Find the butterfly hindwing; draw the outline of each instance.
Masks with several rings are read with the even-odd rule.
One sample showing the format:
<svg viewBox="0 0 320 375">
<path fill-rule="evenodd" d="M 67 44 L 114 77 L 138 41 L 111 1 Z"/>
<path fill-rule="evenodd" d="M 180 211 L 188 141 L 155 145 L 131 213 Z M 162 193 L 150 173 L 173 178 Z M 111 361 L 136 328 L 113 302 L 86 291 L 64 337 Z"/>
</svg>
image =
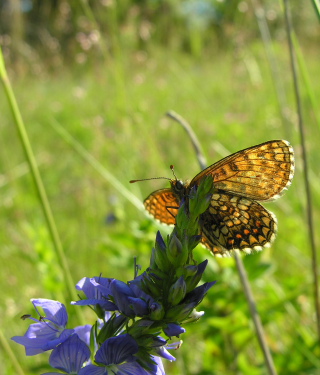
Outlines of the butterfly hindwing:
<svg viewBox="0 0 320 375">
<path fill-rule="evenodd" d="M 213 194 L 208 210 L 200 216 L 200 225 L 202 233 L 202 243 L 215 254 L 227 255 L 236 249 L 249 253 L 253 250 L 262 250 L 263 247 L 269 247 L 275 237 L 277 225 L 275 216 L 260 204 L 250 199 L 221 192 Z"/>
</svg>

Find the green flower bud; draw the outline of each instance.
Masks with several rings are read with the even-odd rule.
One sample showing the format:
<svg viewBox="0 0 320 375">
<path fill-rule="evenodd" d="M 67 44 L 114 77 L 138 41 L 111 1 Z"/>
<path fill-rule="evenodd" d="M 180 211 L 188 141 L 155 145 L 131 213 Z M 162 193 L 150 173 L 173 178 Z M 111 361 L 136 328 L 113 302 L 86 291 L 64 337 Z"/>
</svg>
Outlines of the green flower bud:
<svg viewBox="0 0 320 375">
<path fill-rule="evenodd" d="M 204 314 L 204 311 L 199 311 L 201 312 L 196 311 L 196 309 L 194 309 L 191 313 L 188 318 L 183 321 L 184 324 L 189 323 L 195 322 L 199 320 Z"/>
<path fill-rule="evenodd" d="M 179 305 L 173 307 L 168 310 L 164 318 L 168 320 L 180 322 L 188 318 L 195 306 L 195 303 L 187 303 Z"/>
<path fill-rule="evenodd" d="M 165 271 L 169 269 L 170 267 L 170 263 L 168 260 L 166 252 L 166 245 L 159 231 L 158 231 L 155 244 L 155 249 L 153 249 L 153 254 L 152 252 L 151 260 L 153 260 L 153 262 L 160 270 Z"/>
<path fill-rule="evenodd" d="M 158 303 L 159 302 L 155 302 L 151 304 L 150 309 L 151 311 L 149 316 L 151 320 L 159 320 L 163 319 L 165 312 L 165 311 L 162 304 Z"/>
<path fill-rule="evenodd" d="M 182 275 L 170 288 L 169 291 L 168 301 L 172 306 L 179 304 L 180 301 L 185 297 L 186 293 L 186 284 Z"/>
<path fill-rule="evenodd" d="M 154 249 L 154 262 L 159 269 L 163 271 L 165 271 L 169 269 L 170 267 L 170 263 L 169 261 L 166 253 L 160 250 Z"/>
<path fill-rule="evenodd" d="M 195 275 L 196 274 L 198 270 L 198 266 L 196 265 L 186 265 L 188 266 L 184 267 L 183 272 L 184 270 L 184 275 L 187 277 L 191 277 Z"/>
<path fill-rule="evenodd" d="M 183 266 L 186 262 L 188 258 L 188 251 L 183 247 L 181 242 L 177 235 L 176 231 L 173 231 L 173 232 L 169 238 L 169 243 L 167 249 L 167 256 L 169 260 L 175 268 L 176 267 Z"/>
<path fill-rule="evenodd" d="M 189 210 L 193 217 L 197 217 L 204 212 L 205 212 L 209 205 L 213 191 L 213 181 L 212 176 L 209 175 L 203 179 L 197 189 L 196 193 L 192 192 L 189 201 Z"/>
</svg>

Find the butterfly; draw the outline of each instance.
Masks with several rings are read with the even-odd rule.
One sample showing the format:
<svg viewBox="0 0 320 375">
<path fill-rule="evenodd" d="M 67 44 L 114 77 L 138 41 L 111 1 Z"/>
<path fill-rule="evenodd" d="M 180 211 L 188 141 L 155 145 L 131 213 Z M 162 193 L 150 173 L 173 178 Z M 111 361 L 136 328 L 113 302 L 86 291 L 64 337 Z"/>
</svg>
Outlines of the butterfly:
<svg viewBox="0 0 320 375">
<path fill-rule="evenodd" d="M 180 203 L 183 199 L 187 198 L 192 188 L 199 184 L 204 177 L 211 175 L 213 179 L 214 191 L 208 209 L 200 216 L 199 220 L 202 244 L 210 250 L 214 255 L 229 256 L 233 251 L 238 250 L 248 253 L 260 250 L 271 245 L 276 235 L 277 229 L 277 223 L 275 215 L 263 207 L 259 202 L 274 200 L 280 197 L 290 186 L 294 172 L 294 155 L 292 146 L 286 140 L 272 140 L 234 153 L 213 164 L 199 173 L 189 182 L 183 182 L 177 178 L 169 179 L 171 187 L 158 190 L 150 194 L 144 201 L 145 208 L 154 218 L 165 224 L 175 224 L 175 216 L 177 215 Z M 135 182 L 139 180 L 131 180 Z"/>
</svg>

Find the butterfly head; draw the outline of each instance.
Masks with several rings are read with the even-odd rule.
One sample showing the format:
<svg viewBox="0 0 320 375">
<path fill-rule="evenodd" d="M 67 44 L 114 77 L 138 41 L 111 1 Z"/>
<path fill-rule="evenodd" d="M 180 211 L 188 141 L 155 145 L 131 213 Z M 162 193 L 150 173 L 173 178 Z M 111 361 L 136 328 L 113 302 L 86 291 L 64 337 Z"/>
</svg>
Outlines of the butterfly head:
<svg viewBox="0 0 320 375">
<path fill-rule="evenodd" d="M 181 201 L 186 194 L 186 184 L 182 181 L 177 179 L 177 178 L 174 171 L 174 166 L 170 164 L 170 168 L 172 171 L 174 178 L 172 179 L 165 177 L 160 177 L 150 178 L 135 180 L 131 180 L 130 183 L 134 183 L 140 181 L 150 180 L 157 179 L 164 179 L 169 180 L 173 194 Z"/>
<path fill-rule="evenodd" d="M 171 188 L 174 194 L 178 196 L 180 200 L 185 196 L 186 190 L 186 186 L 184 182 L 180 180 L 176 179 L 171 179 L 170 182 Z"/>
</svg>

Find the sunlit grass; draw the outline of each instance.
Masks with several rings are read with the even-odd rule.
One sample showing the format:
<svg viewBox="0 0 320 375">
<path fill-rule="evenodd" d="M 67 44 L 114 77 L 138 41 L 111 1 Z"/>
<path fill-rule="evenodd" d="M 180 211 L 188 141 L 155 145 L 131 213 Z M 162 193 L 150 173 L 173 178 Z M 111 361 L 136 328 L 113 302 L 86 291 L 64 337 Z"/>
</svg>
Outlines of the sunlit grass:
<svg viewBox="0 0 320 375">
<path fill-rule="evenodd" d="M 266 205 L 279 219 L 279 233 L 274 245 L 260 254 L 244 258 L 277 368 L 284 374 L 314 369 L 320 365 L 312 346 L 315 340 L 310 263 L 304 204 L 300 155 L 289 73 L 284 46 L 276 45 L 286 94 L 289 127 L 282 124 L 272 81 L 261 45 L 255 44 L 243 48 L 240 54 L 228 53 L 202 57 L 196 60 L 186 54 L 157 50 L 133 53 L 122 63 L 121 77 L 113 77 L 114 68 L 103 64 L 75 70 L 65 68 L 59 75 L 31 77 L 13 81 L 14 88 L 39 166 L 75 282 L 84 276 L 100 275 L 127 279 L 133 276 L 133 255 L 144 268 L 147 264 L 157 227 L 140 212 L 58 134 L 50 124 L 57 122 L 126 187 L 141 200 L 154 190 L 166 186 L 165 182 L 153 181 L 130 185 L 129 179 L 162 176 L 171 177 L 170 164 L 174 164 L 176 173 L 182 179 L 192 178 L 199 170 L 192 148 L 182 129 L 163 115 L 171 109 L 181 114 L 191 123 L 201 142 L 209 163 L 213 163 L 229 153 L 272 139 L 287 139 L 295 147 L 297 162 L 296 174 L 288 193 L 278 201 Z M 1 325 L 7 338 L 24 332 L 27 324 L 18 318 L 30 310 L 29 299 L 34 297 L 57 298 L 64 294 L 57 261 L 53 255 L 45 224 L 4 95 L 0 91 L 0 129 L 1 197 L 0 236 L 1 242 L 2 284 Z M 170 365 L 170 374 L 234 373 L 232 369 L 239 369 L 245 374 L 262 374 L 262 358 L 250 322 L 248 310 L 232 260 L 217 260 L 200 247 L 196 252 L 198 260 L 210 257 L 210 266 L 219 282 L 202 308 L 206 311 L 206 322 L 191 326 L 184 338 L 185 344 L 177 353 L 178 363 Z M 314 125 L 312 114 L 306 113 L 307 133 L 311 167 L 312 185 L 315 190 L 319 183 L 318 129 Z M 11 344 L 27 374 L 40 373 L 41 358 L 25 358 L 23 350 Z M 317 77 L 318 60 L 304 51 L 310 75 Z M 320 192 L 314 190 L 315 222 L 320 220 Z M 0 354 L 7 375 L 12 373 L 10 363 Z M 315 97 L 319 97 L 319 87 L 314 84 Z M 201 368 L 194 363 L 203 363 Z"/>
</svg>

